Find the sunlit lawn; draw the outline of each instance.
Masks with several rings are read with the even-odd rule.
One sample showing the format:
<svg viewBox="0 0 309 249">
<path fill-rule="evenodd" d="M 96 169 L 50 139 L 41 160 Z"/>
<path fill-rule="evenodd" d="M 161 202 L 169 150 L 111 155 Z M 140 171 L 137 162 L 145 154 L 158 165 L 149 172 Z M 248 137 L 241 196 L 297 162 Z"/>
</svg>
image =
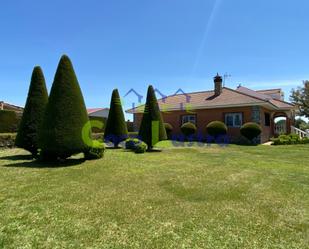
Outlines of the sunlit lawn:
<svg viewBox="0 0 309 249">
<path fill-rule="evenodd" d="M 104 159 L 93 161 L 70 160 L 66 165 L 46 165 L 30 161 L 23 150 L 15 149 L 0 151 L 0 248 L 279 248 L 309 248 L 309 145 L 287 146 L 232 146 L 222 147 L 213 145 L 209 147 L 173 148 L 166 141 L 160 144 L 165 149 L 159 153 L 136 154 L 122 150 L 107 150 Z"/>
</svg>

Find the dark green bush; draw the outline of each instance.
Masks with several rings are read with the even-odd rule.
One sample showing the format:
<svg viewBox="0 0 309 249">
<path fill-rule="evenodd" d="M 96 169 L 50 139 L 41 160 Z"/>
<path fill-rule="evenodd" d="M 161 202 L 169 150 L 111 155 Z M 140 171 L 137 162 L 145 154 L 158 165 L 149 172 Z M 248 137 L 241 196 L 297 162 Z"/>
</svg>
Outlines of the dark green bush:
<svg viewBox="0 0 309 249">
<path fill-rule="evenodd" d="M 186 122 L 188 123 L 184 123 L 181 127 L 181 132 L 186 136 L 190 136 L 196 133 L 197 129 L 195 125 L 196 124 L 194 124 L 190 122 Z"/>
<path fill-rule="evenodd" d="M 64 55 L 59 62 L 50 94 L 44 117 L 43 124 L 40 130 L 39 139 L 39 146 L 41 150 L 42 161 L 45 157 L 47 160 L 54 159 L 64 159 L 74 154 L 88 151 L 88 146 L 86 142 L 83 138 L 83 133 L 84 129 L 89 122 L 88 116 L 80 87 L 74 71 L 73 66 L 69 58 Z"/>
<path fill-rule="evenodd" d="M 309 138 L 305 138 L 301 139 L 297 134 L 291 134 L 287 135 L 281 135 L 277 138 L 272 138 L 271 140 L 273 145 L 284 145 L 301 144 L 308 144 L 309 142 Z"/>
<path fill-rule="evenodd" d="M 227 127 L 223 122 L 219 121 L 211 121 L 206 127 L 207 133 L 212 136 L 216 137 L 220 135 L 225 135 L 227 132 Z"/>
<path fill-rule="evenodd" d="M 173 126 L 172 125 L 168 123 L 164 123 L 164 125 L 166 132 L 166 133 L 169 138 L 173 129 Z"/>
<path fill-rule="evenodd" d="M 255 138 L 256 138 L 261 134 L 262 130 L 261 126 L 259 124 L 252 122 L 247 122 L 249 123 L 245 123 L 240 129 L 240 131 L 241 135 L 242 135 L 251 141 Z"/>
<path fill-rule="evenodd" d="M 114 89 L 112 93 L 111 101 L 110 104 L 110 108 L 104 134 L 104 138 L 114 144 L 114 147 L 118 147 L 119 143 L 124 140 L 128 138 L 128 133 L 127 126 L 125 120 L 121 102 L 118 90 Z"/>
<path fill-rule="evenodd" d="M 146 152 L 147 148 L 147 144 L 141 141 L 141 142 L 135 145 L 134 152 L 139 154 L 144 153 Z"/>
<path fill-rule="evenodd" d="M 17 128 L 19 124 L 19 120 L 15 112 L 14 111 L 4 110 L 0 110 L 0 133 L 5 133 L 16 132 Z"/>
<path fill-rule="evenodd" d="M 141 123 L 139 132 L 139 136 L 143 142 L 144 141 L 147 145 L 149 150 L 151 150 L 155 144 L 156 143 L 162 140 L 166 140 L 167 138 L 166 132 L 164 127 L 163 120 L 157 101 L 154 90 L 152 86 L 149 86 L 148 89 L 147 93 L 147 97 L 144 111 Z"/>
<path fill-rule="evenodd" d="M 85 153 L 84 151 L 84 156 L 86 160 L 93 160 L 102 158 L 104 155 L 105 150 L 105 146 L 102 142 L 97 140 L 93 140 L 93 143 Z"/>
<path fill-rule="evenodd" d="M 29 151 L 33 156 L 37 155 L 39 147 L 38 142 L 38 137 L 39 129 L 42 124 L 43 119 L 47 103 L 48 103 L 48 95 L 46 87 L 45 79 L 41 68 L 38 66 L 33 69 L 33 71 L 29 89 L 25 107 L 21 120 L 18 132 L 16 139 L 16 146 L 24 149 Z"/>
<path fill-rule="evenodd" d="M 137 144 L 141 143 L 141 140 L 140 140 L 136 138 L 130 138 L 126 140 L 125 143 L 125 148 L 130 150 L 134 150 Z"/>
</svg>

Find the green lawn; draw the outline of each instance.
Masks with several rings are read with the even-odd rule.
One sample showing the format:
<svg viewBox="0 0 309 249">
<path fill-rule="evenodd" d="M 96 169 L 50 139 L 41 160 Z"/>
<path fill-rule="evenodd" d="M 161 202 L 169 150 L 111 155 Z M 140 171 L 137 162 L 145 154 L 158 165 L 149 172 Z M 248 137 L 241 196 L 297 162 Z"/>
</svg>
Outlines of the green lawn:
<svg viewBox="0 0 309 249">
<path fill-rule="evenodd" d="M 33 162 L 27 157 L 27 153 L 18 149 L 0 151 L 0 248 L 173 248 L 298 248 L 309 248 L 309 145 L 285 146 L 245 146 L 173 148 L 165 142 L 160 145 L 166 148 L 160 153 L 136 154 L 122 150 L 107 150 L 104 159 L 84 162 L 76 159 L 68 162 L 67 167 L 41 164 Z"/>
</svg>

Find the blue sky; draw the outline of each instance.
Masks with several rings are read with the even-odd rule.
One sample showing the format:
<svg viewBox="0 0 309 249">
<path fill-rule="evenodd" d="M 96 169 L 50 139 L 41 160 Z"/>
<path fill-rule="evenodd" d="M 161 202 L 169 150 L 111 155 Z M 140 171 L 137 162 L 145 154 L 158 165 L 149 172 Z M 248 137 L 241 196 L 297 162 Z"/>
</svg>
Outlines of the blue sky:
<svg viewBox="0 0 309 249">
<path fill-rule="evenodd" d="M 1 34 L 0 45 L 0 100 L 20 105 L 24 105 L 33 66 L 40 65 L 43 69 L 49 90 L 51 85 L 60 56 L 65 53 L 71 58 L 88 107 L 105 107 L 109 105 L 110 97 L 113 88 L 118 88 L 122 96 L 132 87 L 145 96 L 148 84 L 152 84 L 166 94 L 173 94 L 179 87 L 187 92 L 213 89 L 212 77 L 218 72 L 222 74 L 227 73 L 232 75 L 226 82 L 226 86 L 234 88 L 239 84 L 256 89 L 282 87 L 288 97 L 291 88 L 301 84 L 302 80 L 309 79 L 309 20 L 308 15 L 309 1 L 305 0 L 284 1 L 274 0 L 160 0 L 153 1 L 141 0 L 91 0 L 17 1 L 0 1 L 0 30 Z M 132 100 L 128 98 L 126 102 L 128 108 Z"/>
</svg>

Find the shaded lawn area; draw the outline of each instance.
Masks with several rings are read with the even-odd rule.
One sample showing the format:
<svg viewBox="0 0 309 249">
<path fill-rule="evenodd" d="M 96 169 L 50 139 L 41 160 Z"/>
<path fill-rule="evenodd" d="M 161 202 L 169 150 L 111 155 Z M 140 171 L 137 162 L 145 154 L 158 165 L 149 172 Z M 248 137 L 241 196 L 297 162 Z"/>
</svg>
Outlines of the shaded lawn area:
<svg viewBox="0 0 309 249">
<path fill-rule="evenodd" d="M 159 145 L 165 147 L 161 153 L 136 154 L 122 150 L 107 150 L 104 159 L 95 161 L 71 160 L 65 165 L 47 165 L 41 168 L 42 164 L 32 162 L 23 150 L 15 149 L 0 151 L 0 248 L 169 248 L 309 248 L 309 145 L 285 146 L 233 146 L 222 147 L 214 145 L 209 147 L 173 148 L 167 141 Z"/>
</svg>

